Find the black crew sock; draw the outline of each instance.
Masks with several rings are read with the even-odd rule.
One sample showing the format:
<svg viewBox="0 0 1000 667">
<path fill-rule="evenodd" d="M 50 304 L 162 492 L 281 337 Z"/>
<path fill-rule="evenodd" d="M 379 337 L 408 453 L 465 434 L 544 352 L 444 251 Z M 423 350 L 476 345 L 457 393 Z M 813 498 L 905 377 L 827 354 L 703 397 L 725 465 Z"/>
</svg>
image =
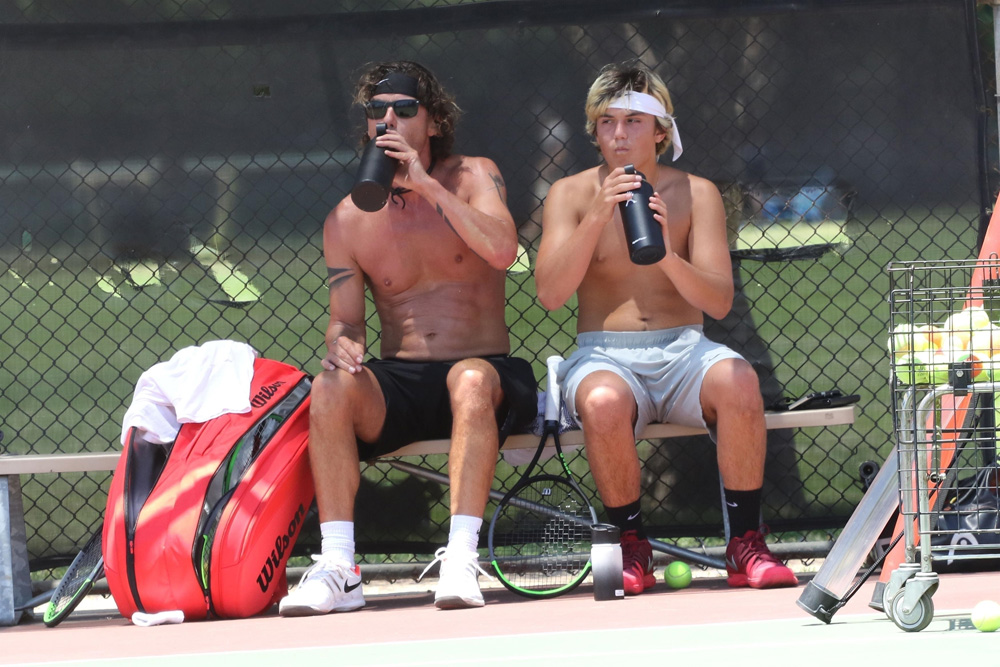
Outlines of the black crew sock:
<svg viewBox="0 0 1000 667">
<path fill-rule="evenodd" d="M 745 491 L 736 491 L 724 488 L 724 498 L 729 524 L 731 538 L 741 538 L 749 531 L 757 531 L 760 527 L 761 488 Z"/>
<path fill-rule="evenodd" d="M 637 500 L 632 503 L 618 507 L 605 507 L 610 523 L 618 527 L 622 533 L 631 530 L 635 530 L 639 539 L 645 539 L 646 535 L 642 523 L 640 500 Z"/>
</svg>

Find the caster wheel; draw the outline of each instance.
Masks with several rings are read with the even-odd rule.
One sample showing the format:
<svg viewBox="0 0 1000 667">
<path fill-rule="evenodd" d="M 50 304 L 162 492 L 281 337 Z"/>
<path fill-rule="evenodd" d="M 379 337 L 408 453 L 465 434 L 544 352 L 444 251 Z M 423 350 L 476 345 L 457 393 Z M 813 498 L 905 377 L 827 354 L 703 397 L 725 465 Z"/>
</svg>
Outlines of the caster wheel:
<svg viewBox="0 0 1000 667">
<path fill-rule="evenodd" d="M 905 591 L 901 590 L 896 595 L 891 605 L 892 611 L 891 618 L 900 629 L 909 632 L 918 632 L 926 628 L 932 622 L 934 611 L 933 604 L 929 596 L 925 595 L 920 597 L 917 604 L 909 613 L 905 613 L 903 609 Z"/>
<path fill-rule="evenodd" d="M 894 599 L 888 595 L 888 586 L 883 593 L 883 598 L 882 600 L 883 606 L 882 610 L 888 619 L 894 621 L 893 612 L 893 605 Z"/>
</svg>

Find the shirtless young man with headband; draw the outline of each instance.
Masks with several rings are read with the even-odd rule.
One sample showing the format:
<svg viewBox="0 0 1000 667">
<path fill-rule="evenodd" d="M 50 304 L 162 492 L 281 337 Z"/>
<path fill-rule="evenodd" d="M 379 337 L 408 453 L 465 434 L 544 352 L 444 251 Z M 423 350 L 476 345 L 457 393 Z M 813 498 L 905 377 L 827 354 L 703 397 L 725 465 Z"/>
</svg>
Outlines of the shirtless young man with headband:
<svg viewBox="0 0 1000 667">
<path fill-rule="evenodd" d="M 445 609 L 484 605 L 478 582 L 478 537 L 501 443 L 508 432 L 528 426 L 536 415 L 536 382 L 529 362 L 509 356 L 510 344 L 505 319 L 505 271 L 517 255 L 517 235 L 501 174 L 491 159 L 450 154 L 459 109 L 430 72 L 416 63 L 404 61 L 371 65 L 358 82 L 355 98 L 367 115 L 367 138 L 376 136 L 376 123 L 385 123 L 389 130 L 375 142 L 398 162 L 389 203 L 374 213 L 363 212 L 346 196 L 327 217 L 324 229 L 324 255 L 329 274 L 330 312 L 322 370 L 312 384 L 309 451 L 322 535 L 322 552 L 296 589 L 278 604 L 281 615 L 294 616 L 353 610 L 364 606 L 359 568 L 355 565 L 354 504 L 360 481 L 360 461 L 391 452 L 414 441 L 450 437 L 451 523 L 448 544 L 436 554 L 442 566 L 434 604 Z M 371 292 L 381 324 L 381 359 L 363 360 L 366 352 L 365 287 Z M 395 507 L 377 508 L 390 515 Z"/>
<path fill-rule="evenodd" d="M 682 149 L 669 94 L 661 78 L 639 64 L 606 66 L 590 88 L 586 104 L 587 126 L 605 164 L 559 180 L 551 187 L 544 205 L 542 238 L 536 264 L 536 283 L 540 301 L 549 309 L 559 308 L 576 292 L 579 301 L 578 348 L 558 369 L 567 407 L 584 430 L 588 462 L 610 521 L 621 528 L 626 593 L 636 595 L 653 586 L 652 550 L 643 530 L 640 505 L 640 465 L 634 438 L 649 422 L 664 422 L 707 427 L 717 447 L 730 535 L 726 556 L 729 585 L 761 588 L 797 585 L 796 576 L 767 550 L 759 520 L 767 433 L 758 378 L 751 365 L 733 350 L 708 340 L 702 333 L 704 314 L 720 320 L 732 307 L 734 287 L 722 199 L 716 187 L 707 180 L 658 163 L 658 157 L 672 147 L 675 160 Z M 667 255 L 654 265 L 642 266 L 631 263 L 618 207 L 640 186 L 640 176 L 625 173 L 629 163 L 645 175 L 656 193 L 649 200 L 654 219 L 662 226 Z"/>
</svg>

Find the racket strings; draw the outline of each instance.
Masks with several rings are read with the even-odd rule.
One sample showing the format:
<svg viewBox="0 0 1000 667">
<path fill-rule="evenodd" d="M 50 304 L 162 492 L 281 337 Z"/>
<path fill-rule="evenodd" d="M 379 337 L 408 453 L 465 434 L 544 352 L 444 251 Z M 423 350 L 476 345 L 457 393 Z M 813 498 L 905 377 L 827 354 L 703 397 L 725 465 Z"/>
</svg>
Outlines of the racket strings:
<svg viewBox="0 0 1000 667">
<path fill-rule="evenodd" d="M 50 620 L 60 614 L 69 606 L 77 601 L 81 595 L 89 591 L 89 586 L 101 573 L 103 562 L 100 535 L 99 532 L 73 560 L 54 592 L 46 612 L 46 616 Z"/>
<path fill-rule="evenodd" d="M 590 556 L 592 515 L 589 506 L 576 490 L 564 480 L 550 478 L 542 480 L 534 480 L 518 488 L 498 510 L 493 532 L 493 555 L 498 569 L 507 582 L 519 589 L 541 592 L 560 589 L 576 583 L 586 575 Z"/>
</svg>

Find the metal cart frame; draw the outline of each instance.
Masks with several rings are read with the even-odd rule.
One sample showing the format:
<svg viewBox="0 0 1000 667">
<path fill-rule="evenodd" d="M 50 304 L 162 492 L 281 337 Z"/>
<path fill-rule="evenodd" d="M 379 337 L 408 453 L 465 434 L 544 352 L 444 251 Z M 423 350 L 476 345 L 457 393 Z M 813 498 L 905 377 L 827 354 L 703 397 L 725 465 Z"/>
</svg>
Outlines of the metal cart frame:
<svg viewBox="0 0 1000 667">
<path fill-rule="evenodd" d="M 953 493 L 960 481 L 977 485 L 996 468 L 996 430 L 994 424 L 994 395 L 1000 392 L 1000 334 L 1000 277 L 1000 259 L 985 260 L 891 263 L 888 268 L 890 279 L 890 352 L 893 419 L 899 465 L 899 494 L 905 544 L 905 562 L 892 572 L 883 593 L 883 610 L 904 631 L 921 631 L 932 621 L 934 610 L 931 599 L 940 582 L 934 563 L 998 557 L 998 521 L 981 530 L 954 528 L 962 510 Z M 976 493 L 998 493 L 994 488 L 973 488 Z M 941 520 L 951 514 L 954 521 Z"/>
</svg>

